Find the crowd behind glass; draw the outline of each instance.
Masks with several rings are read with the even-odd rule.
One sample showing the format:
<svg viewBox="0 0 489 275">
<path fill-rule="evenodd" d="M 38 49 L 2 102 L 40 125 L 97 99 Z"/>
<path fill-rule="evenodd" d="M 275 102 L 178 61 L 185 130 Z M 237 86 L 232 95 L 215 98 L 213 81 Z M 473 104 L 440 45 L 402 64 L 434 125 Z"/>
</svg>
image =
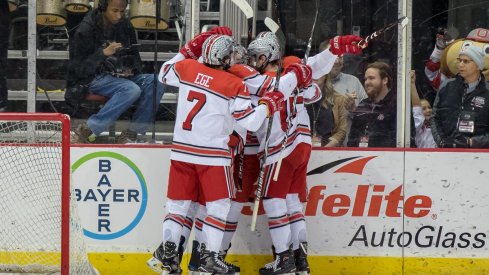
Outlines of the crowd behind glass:
<svg viewBox="0 0 489 275">
<path fill-rule="evenodd" d="M 407 73 L 405 78 L 412 88 L 404 94 L 411 104 L 404 107 L 411 110 L 410 146 L 423 148 L 446 147 L 487 147 L 482 143 L 461 137 L 448 139 L 445 130 L 439 129 L 447 119 L 438 117 L 444 112 L 443 98 L 437 99 L 437 94 L 460 72 L 464 80 L 468 78 L 462 74 L 472 61 L 475 67 L 484 72 L 488 69 L 489 59 L 489 34 L 477 33 L 473 31 L 489 29 L 489 3 L 470 3 L 464 0 L 452 0 L 445 3 L 437 1 L 413 1 L 410 21 L 411 37 L 404 37 L 411 45 L 410 55 L 412 71 Z M 331 73 L 315 81 L 322 89 L 323 99 L 318 103 L 308 106 L 314 145 L 332 147 L 344 146 L 353 147 L 388 147 L 405 146 L 398 141 L 396 124 L 403 124 L 398 117 L 398 99 L 400 95 L 398 59 L 398 28 L 393 28 L 371 42 L 360 56 L 343 56 L 337 59 Z M 6 78 L 0 78 L 0 112 L 27 112 L 26 100 L 13 97 L 14 92 L 26 90 L 27 60 L 15 54 L 27 50 L 27 24 L 28 2 L 24 0 L 10 0 L 0 8 L 0 75 Z M 353 34 L 363 37 L 397 20 L 399 7 L 405 2 L 399 1 L 371 1 L 365 6 L 362 1 L 349 1 L 345 3 L 328 0 L 321 0 L 321 9 L 313 37 L 312 55 L 326 49 L 329 39 L 338 34 Z M 37 1 L 37 50 L 46 53 L 61 51 L 73 55 L 75 31 L 86 14 L 94 7 L 98 7 L 98 1 L 58 1 Z M 280 23 L 287 38 L 286 54 L 303 57 L 313 22 L 315 9 L 309 1 L 278 1 L 278 7 L 273 15 Z M 129 138 L 143 137 L 143 142 L 151 139 L 151 131 L 172 133 L 176 103 L 157 103 L 151 107 L 156 109 L 155 126 L 136 127 L 128 126 L 128 122 L 138 110 L 136 100 L 126 103 L 132 106 L 118 116 L 115 131 L 120 131 Z M 36 79 L 38 99 L 45 90 L 49 94 L 60 93 L 75 85 L 66 82 L 68 69 L 67 56 L 61 59 L 50 58 L 38 59 Z M 152 53 L 138 60 L 118 60 L 117 62 L 139 62 L 136 68 L 148 78 L 153 78 L 154 67 L 158 69 L 165 60 L 159 59 L 155 67 L 151 55 L 155 49 L 154 44 L 155 36 L 153 28 L 145 27 L 143 21 L 131 20 L 137 31 L 129 43 L 143 53 Z M 85 123 L 107 99 L 92 99 L 90 104 L 75 107 L 64 100 L 37 100 L 36 112 L 62 112 L 73 116 L 73 129 Z M 176 26 L 178 15 L 173 4 L 181 1 L 163 1 L 161 30 L 156 37 L 159 43 L 158 52 L 176 53 L 180 44 Z M 457 123 L 455 131 L 474 131 L 480 121 L 472 117 Z M 130 1 L 124 15 L 134 19 L 146 11 Z M 151 106 L 153 101 L 160 101 L 162 97 L 161 87 L 154 93 L 152 85 L 146 89 L 150 98 L 145 106 Z M 437 115 L 439 123 L 432 130 L 432 106 L 441 110 Z M 480 57 L 477 49 L 459 56 L 461 47 L 474 46 L 482 50 Z M 209 1 L 210 5 L 205 6 L 200 9 L 218 9 L 217 1 Z M 258 19 L 256 32 L 266 29 Z M 163 90 L 167 97 L 174 91 L 166 86 Z M 471 100 L 484 105 L 483 96 Z M 452 45 L 471 40 L 470 45 Z M 10 101 L 6 95 L 6 86 L 10 94 Z M 122 47 L 126 51 L 134 50 L 129 47 Z M 483 74 L 475 80 L 485 79 Z M 92 126 L 92 132 L 96 132 L 96 126 Z M 258 1 L 261 6 L 267 1 Z M 485 125 L 481 131 L 485 134 Z"/>
</svg>

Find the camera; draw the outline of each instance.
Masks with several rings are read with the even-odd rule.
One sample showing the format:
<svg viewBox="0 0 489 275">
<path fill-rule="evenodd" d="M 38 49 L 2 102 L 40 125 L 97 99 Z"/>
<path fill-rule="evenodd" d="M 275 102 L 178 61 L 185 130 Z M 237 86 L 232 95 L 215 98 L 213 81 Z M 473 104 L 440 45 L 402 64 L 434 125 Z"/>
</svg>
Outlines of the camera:
<svg viewBox="0 0 489 275">
<path fill-rule="evenodd" d="M 117 77 L 127 78 L 133 76 L 137 70 L 136 65 L 137 60 L 136 59 L 136 55 L 140 44 L 132 44 L 131 46 L 118 48 L 114 54 L 106 58 L 103 65 L 105 71 Z"/>
</svg>

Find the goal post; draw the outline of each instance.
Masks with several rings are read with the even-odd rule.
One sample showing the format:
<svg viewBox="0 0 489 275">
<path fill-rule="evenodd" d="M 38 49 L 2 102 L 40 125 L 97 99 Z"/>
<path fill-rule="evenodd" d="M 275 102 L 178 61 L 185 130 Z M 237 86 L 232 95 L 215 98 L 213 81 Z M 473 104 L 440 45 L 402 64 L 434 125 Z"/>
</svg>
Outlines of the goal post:
<svg viewBox="0 0 489 275">
<path fill-rule="evenodd" d="M 87 254 L 80 220 L 76 208 L 76 201 L 70 197 L 71 189 L 70 148 L 70 118 L 66 115 L 54 113 L 0 113 L 0 213 L 0 273 L 51 273 L 72 274 L 97 274 L 96 270 L 90 265 Z"/>
</svg>

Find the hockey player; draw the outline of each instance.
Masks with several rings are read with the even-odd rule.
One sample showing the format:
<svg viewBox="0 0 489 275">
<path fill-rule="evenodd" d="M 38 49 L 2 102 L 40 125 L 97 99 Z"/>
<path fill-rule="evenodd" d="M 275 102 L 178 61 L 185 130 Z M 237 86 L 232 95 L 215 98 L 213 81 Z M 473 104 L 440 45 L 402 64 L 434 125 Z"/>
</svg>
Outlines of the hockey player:
<svg viewBox="0 0 489 275">
<path fill-rule="evenodd" d="M 158 79 L 166 84 L 179 87 L 178 107 L 171 156 L 167 206 L 168 212 L 163 225 L 163 242 L 154 253 L 154 257 L 161 261 L 163 270 L 169 273 L 174 273 L 180 271 L 177 247 L 181 234 L 183 221 L 189 210 L 191 202 L 198 199 L 198 191 L 202 192 L 206 203 L 207 215 L 204 220 L 202 230 L 205 247 L 201 257 L 199 271 L 211 274 L 234 274 L 235 270 L 218 256 L 226 224 L 226 220 L 230 207 L 230 199 L 235 191 L 230 167 L 231 154 L 228 144 L 234 121 L 242 127 L 254 132 L 267 117 L 280 110 L 283 102 L 283 94 L 276 92 L 267 93 L 259 102 L 259 106 L 252 108 L 248 91 L 240 79 L 226 72 L 232 63 L 232 55 L 234 43 L 231 37 L 223 35 L 213 35 L 206 39 L 202 47 L 203 65 L 192 58 L 175 63 L 176 58 L 164 63 Z"/>
<path fill-rule="evenodd" d="M 250 93 L 253 106 L 257 106 L 260 98 L 263 94 L 272 89 L 275 81 L 274 77 L 262 75 L 253 68 L 244 64 L 234 64 L 228 71 L 238 76 L 243 79 Z M 227 227 L 225 231 L 220 253 L 224 259 L 231 245 L 231 240 L 236 230 L 239 217 L 244 203 L 249 201 L 250 194 L 252 193 L 252 182 L 248 184 L 239 184 L 239 179 L 235 174 L 235 183 L 237 183 L 237 191 L 236 198 L 231 201 L 231 207 L 227 219 Z M 279 91 L 285 94 L 290 95 L 296 86 L 298 81 L 302 81 L 293 72 L 284 76 L 279 86 Z M 232 147 L 235 147 L 235 151 L 237 155 L 241 152 L 247 135 L 247 131 L 238 125 L 235 125 L 235 130 L 234 135 L 231 135 L 231 140 L 235 140 L 234 144 L 228 144 Z M 198 247 L 201 241 L 200 237 L 201 225 L 201 218 L 206 209 L 201 205 L 196 221 L 195 231 L 196 237 L 192 247 Z M 246 49 L 239 46 L 237 48 L 237 56 L 235 55 L 235 62 L 237 63 L 246 61 Z M 192 254 L 189 266 L 189 270 L 194 270 L 199 256 L 199 249 L 192 249 Z M 258 170 L 247 169 L 246 171 L 241 171 L 242 176 L 247 179 L 253 178 L 253 174 L 256 174 Z M 241 162 L 239 157 L 235 158 L 234 166 L 237 167 Z M 256 159 L 256 151 L 252 156 Z M 240 270 L 236 265 L 234 270 Z M 249 167 L 248 164 L 243 167 Z"/>
<path fill-rule="evenodd" d="M 220 34 L 232 36 L 232 31 L 229 27 L 223 26 L 217 26 L 206 32 L 201 33 L 197 35 L 183 46 L 173 60 L 175 62 L 189 58 L 194 59 L 201 57 L 202 45 L 207 38 L 214 34 Z M 199 212 L 202 204 L 205 204 L 203 199 L 201 197 L 199 202 L 192 202 L 189 213 L 188 214 L 183 222 L 182 233 L 178 249 L 180 261 L 182 260 L 182 256 L 187 244 L 192 228 L 194 225 L 194 218 Z M 157 258 L 153 257 L 147 261 L 147 265 L 156 272 L 161 273 L 161 263 Z M 202 228 L 202 222 L 197 221 L 195 226 L 198 232 L 197 231 L 195 239 L 199 239 L 199 242 L 193 241 L 192 250 L 196 250 L 200 241 L 200 239 L 196 237 L 201 235 L 200 233 Z M 189 270 L 193 270 L 191 266 L 189 264 Z M 239 52 L 239 46 L 235 49 Z M 240 56 L 241 59 L 243 54 L 241 51 Z M 200 266 L 197 261 L 196 267 Z M 204 205 L 204 210 L 203 214 L 206 214 Z M 205 219 L 204 215 L 201 220 Z"/>
<path fill-rule="evenodd" d="M 191 257 L 188 266 L 189 274 L 201 274 L 198 270 L 200 265 L 200 253 L 204 239 L 202 231 L 203 222 L 207 213 L 205 206 L 205 201 L 201 195 L 198 202 L 192 202 L 190 214 L 186 218 L 183 228 L 181 239 L 179 247 L 180 261 L 193 225 L 195 215 L 195 233 L 192 245 Z M 183 60 L 188 58 L 197 59 L 202 63 L 201 50 L 203 38 L 210 36 L 213 32 L 226 33 L 231 35 L 232 31 L 226 27 L 217 27 L 209 32 L 205 32 L 198 35 L 187 43 L 180 51 L 177 55 L 174 60 Z M 242 150 L 247 130 L 235 124 L 234 128 L 239 132 L 233 131 L 228 142 L 229 147 L 235 155 Z M 230 246 L 230 239 L 236 229 L 237 222 L 233 223 L 228 220 L 223 242 L 220 252 L 221 259 L 224 259 Z M 234 54 L 234 63 L 241 64 L 246 62 L 246 48 L 236 44 Z M 153 257 L 146 262 L 153 270 L 157 272 L 161 270 L 161 261 Z M 234 217 L 236 212 L 236 204 L 232 203 L 229 215 Z M 235 265 L 229 264 L 234 268 L 237 275 L 241 269 Z"/>
<path fill-rule="evenodd" d="M 272 88 L 274 84 L 279 57 L 279 46 L 274 34 L 270 32 L 266 32 L 258 35 L 256 40 L 250 44 L 249 51 L 253 51 L 256 53 L 249 55 L 250 63 L 256 69 L 260 72 L 246 66 L 233 66 L 229 71 L 242 78 L 250 91 L 252 101 L 257 102 L 264 91 Z M 243 203 L 248 201 L 252 197 L 253 187 L 258 177 L 260 164 L 257 156 L 259 144 L 258 140 L 253 133 L 248 133 L 247 138 L 244 156 L 241 161 L 244 163 L 242 170 L 238 174 L 242 176 L 242 184 L 238 190 L 237 197 L 233 202 L 228 220 L 237 223 Z M 311 69 L 307 66 L 299 64 L 295 64 L 281 80 L 279 90 L 289 97 L 296 86 L 303 87 L 308 87 L 305 99 L 305 101 L 313 101 L 321 99 L 319 90 L 316 86 L 310 85 L 311 77 Z M 319 55 L 312 57 L 308 63 L 314 68 L 313 72 L 318 78 L 329 71 L 334 63 L 336 56 L 330 52 L 325 54 Z M 279 116 L 275 115 L 280 123 L 274 123 L 276 129 L 271 132 L 277 134 L 277 140 L 281 140 L 280 135 L 283 135 L 286 128 L 285 120 Z M 302 243 L 303 253 L 297 257 L 300 266 L 299 270 L 309 271 L 305 254 L 306 244 Z M 236 227 L 232 227 L 226 233 L 222 248 L 225 249 L 229 247 L 232 236 Z M 341 44 L 349 37 L 341 37 L 336 40 L 338 47 L 351 48 L 348 44 Z M 284 63 L 292 64 L 297 62 L 298 58 L 290 57 L 285 57 Z M 300 112 L 304 125 L 308 125 L 308 118 L 307 113 Z M 304 223 L 303 215 L 297 215 L 293 212 L 292 218 L 297 218 L 300 220 L 291 223 L 296 224 L 300 224 L 301 216 Z M 302 130 L 293 129 L 290 133 L 297 133 L 290 136 L 294 136 Z M 301 93 L 299 101 L 299 104 L 303 104 L 304 98 Z M 299 242 L 296 240 L 297 247 L 295 253 L 299 252 Z M 354 44 L 354 39 L 349 42 Z M 305 167 L 304 169 L 304 179 L 305 177 Z M 305 191 L 302 196 L 305 197 Z M 359 38 L 355 38 L 357 42 Z M 308 126 L 304 127 L 308 130 Z"/>
<path fill-rule="evenodd" d="M 287 274 L 296 272 L 303 273 L 309 273 L 309 267 L 307 261 L 307 236 L 305 222 L 302 212 L 302 203 L 306 198 L 307 189 L 306 182 L 307 165 L 311 150 L 311 143 L 309 125 L 309 119 L 303 103 L 310 103 L 320 99 L 320 93 L 317 87 L 311 85 L 309 75 L 309 82 L 298 83 L 299 89 L 297 94 L 286 98 L 286 104 L 287 120 L 290 125 L 286 131 L 282 120 L 278 114 L 274 114 L 274 121 L 270 138 L 266 163 L 264 180 L 263 205 L 269 221 L 269 227 L 275 251 L 275 260 L 271 263 L 260 269 L 260 274 Z M 337 55 L 345 53 L 359 54 L 360 49 L 354 44 L 362 39 L 355 36 L 340 36 L 333 39 L 331 43 L 331 50 L 323 52 L 309 59 L 307 63 L 311 65 L 313 78 L 318 78 L 329 71 L 333 65 Z M 274 76 L 278 68 L 277 62 L 280 57 L 274 51 L 277 41 L 269 38 L 263 37 L 252 42 L 248 48 L 248 54 L 253 66 L 267 75 Z M 294 57 L 288 57 L 283 61 L 290 64 L 284 72 L 293 72 L 298 75 L 308 75 L 306 67 L 293 61 Z M 282 164 L 277 181 L 272 180 L 279 156 L 283 157 Z M 266 127 L 262 126 L 257 133 L 258 140 L 263 140 L 266 134 Z M 287 135 L 285 147 L 282 152 L 282 136 Z M 261 153 L 265 149 L 263 141 L 260 145 Z M 293 252 L 289 250 L 292 243 Z"/>
<path fill-rule="evenodd" d="M 251 132 L 245 133 L 246 141 L 246 147 L 245 151 L 238 150 L 237 156 L 235 160 L 235 180 L 238 184 L 236 198 L 231 201 L 231 209 L 228 216 L 228 225 L 230 225 L 226 230 L 221 248 L 224 256 L 227 252 L 231 245 L 231 241 L 236 230 L 238 222 L 244 203 L 249 202 L 253 195 L 253 186 L 258 176 L 259 170 L 259 161 L 257 156 L 259 143 L 255 135 Z M 243 79 L 250 93 L 253 105 L 256 106 L 263 95 L 268 91 L 273 89 L 275 82 L 275 75 L 260 74 L 257 70 L 247 65 L 240 64 L 234 66 L 229 69 L 230 72 Z M 283 76 L 279 84 L 279 91 L 287 96 L 291 95 L 298 83 L 310 82 L 310 78 L 292 72 Z M 304 64 L 304 70 L 309 69 Z M 239 170 L 240 167 L 245 170 Z M 240 127 L 238 126 L 238 133 Z"/>
</svg>

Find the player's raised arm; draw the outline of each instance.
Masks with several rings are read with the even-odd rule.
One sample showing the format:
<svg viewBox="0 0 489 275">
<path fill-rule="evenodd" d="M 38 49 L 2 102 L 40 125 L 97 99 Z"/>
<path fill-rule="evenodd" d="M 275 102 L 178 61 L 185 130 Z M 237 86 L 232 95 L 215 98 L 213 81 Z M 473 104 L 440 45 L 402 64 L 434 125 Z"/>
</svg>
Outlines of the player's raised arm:
<svg viewBox="0 0 489 275">
<path fill-rule="evenodd" d="M 187 59 L 192 59 L 197 60 L 202 54 L 202 48 L 205 41 L 208 38 L 212 35 L 218 34 L 219 35 L 232 35 L 232 31 L 229 27 L 223 26 L 219 26 L 213 28 L 209 31 L 198 34 L 184 45 L 174 57 L 163 64 L 160 70 L 158 78 L 160 82 L 170 85 L 174 86 L 171 81 L 166 83 L 165 76 L 171 69 L 172 64 Z"/>
</svg>

